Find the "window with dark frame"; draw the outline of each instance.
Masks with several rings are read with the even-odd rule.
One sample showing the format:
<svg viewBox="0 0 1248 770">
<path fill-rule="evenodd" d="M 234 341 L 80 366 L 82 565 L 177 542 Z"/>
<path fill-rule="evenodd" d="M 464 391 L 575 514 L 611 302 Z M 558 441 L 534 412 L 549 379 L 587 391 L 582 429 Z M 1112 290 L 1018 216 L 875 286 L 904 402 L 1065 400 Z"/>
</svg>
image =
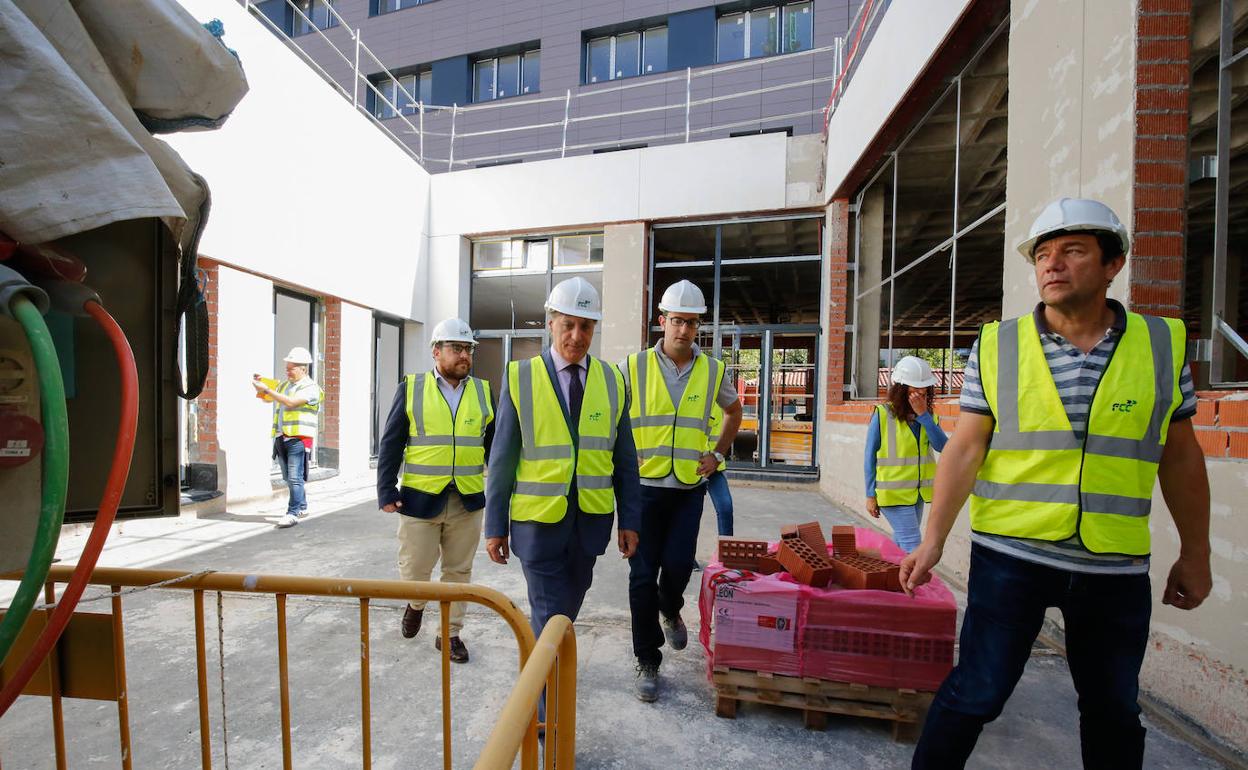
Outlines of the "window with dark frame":
<svg viewBox="0 0 1248 770">
<path fill-rule="evenodd" d="M 813 2 L 799 2 L 758 8 L 740 12 L 726 13 L 718 18 L 716 31 L 717 61 L 721 63 L 810 50 L 813 46 Z"/>
<path fill-rule="evenodd" d="M 297 12 L 293 14 L 292 37 L 313 33 L 317 29 L 324 30 L 337 26 L 339 21 L 331 9 L 334 5 L 334 0 L 292 0 Z"/>
<path fill-rule="evenodd" d="M 380 15 L 425 4 L 433 0 L 376 0 L 376 11 L 371 15 Z"/>
<path fill-rule="evenodd" d="M 418 110 L 418 103 L 430 104 L 432 97 L 432 71 L 427 67 L 416 72 L 397 76 L 393 78 L 385 75 L 375 76 L 370 79 L 376 89 L 369 94 L 372 105 L 371 113 L 382 120 L 393 118 L 400 114 L 405 115 L 416 114 Z"/>
<path fill-rule="evenodd" d="M 591 84 L 667 71 L 667 25 L 659 25 L 609 35 L 595 36 L 584 43 L 584 54 L 583 83 Z"/>
<path fill-rule="evenodd" d="M 534 48 L 508 54 L 477 59 L 473 64 L 473 103 L 479 103 L 526 94 L 537 93 L 540 89 L 540 48 Z"/>
</svg>

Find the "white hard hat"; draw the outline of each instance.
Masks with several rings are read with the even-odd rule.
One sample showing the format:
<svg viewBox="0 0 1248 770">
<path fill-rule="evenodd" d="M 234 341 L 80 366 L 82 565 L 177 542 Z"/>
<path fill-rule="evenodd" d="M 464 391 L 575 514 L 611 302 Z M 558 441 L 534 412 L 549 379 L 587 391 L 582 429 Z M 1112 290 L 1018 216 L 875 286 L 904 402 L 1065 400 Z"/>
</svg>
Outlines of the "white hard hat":
<svg viewBox="0 0 1248 770">
<path fill-rule="evenodd" d="M 705 299 L 702 291 L 689 280 L 682 280 L 670 286 L 664 293 L 659 304 L 659 310 L 666 312 L 672 312 L 702 314 L 707 311 Z"/>
<path fill-rule="evenodd" d="M 1109 207 L 1098 201 L 1089 199 L 1061 198 L 1047 205 L 1033 223 L 1027 239 L 1018 244 L 1017 249 L 1028 261 L 1034 261 L 1033 253 L 1037 244 L 1047 236 L 1065 231 L 1074 233 L 1103 232 L 1114 235 L 1118 240 L 1125 255 L 1130 249 L 1130 237 L 1127 229 Z"/>
<path fill-rule="evenodd" d="M 922 359 L 914 356 L 905 356 L 896 363 L 892 371 L 892 383 L 897 384 L 904 384 L 912 387 L 923 388 L 935 385 L 937 381 L 928 363 Z"/>
<path fill-rule="evenodd" d="M 311 353 L 305 347 L 293 347 L 282 361 L 299 365 L 310 365 L 313 361 Z"/>
<path fill-rule="evenodd" d="M 477 345 L 473 332 L 468 323 L 456 317 L 446 319 L 438 323 L 433 330 L 431 343 L 435 344 L 445 342 L 457 342 Z"/>
<path fill-rule="evenodd" d="M 546 310 L 597 321 L 602 318 L 600 297 L 598 291 L 585 279 L 578 276 L 563 281 L 554 286 L 545 305 Z"/>
</svg>

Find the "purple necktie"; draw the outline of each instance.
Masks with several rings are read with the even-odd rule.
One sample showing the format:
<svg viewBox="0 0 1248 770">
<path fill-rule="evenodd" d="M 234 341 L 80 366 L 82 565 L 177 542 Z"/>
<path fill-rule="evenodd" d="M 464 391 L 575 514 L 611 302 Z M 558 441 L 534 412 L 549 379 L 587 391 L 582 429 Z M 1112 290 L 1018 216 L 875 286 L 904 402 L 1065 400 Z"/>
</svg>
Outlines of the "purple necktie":
<svg viewBox="0 0 1248 770">
<path fill-rule="evenodd" d="M 564 370 L 569 373 L 571 378 L 568 391 L 569 399 L 568 407 L 573 425 L 579 425 L 579 421 L 584 393 L 584 386 L 581 380 L 580 375 L 579 366 L 574 364 L 569 366 Z"/>
</svg>

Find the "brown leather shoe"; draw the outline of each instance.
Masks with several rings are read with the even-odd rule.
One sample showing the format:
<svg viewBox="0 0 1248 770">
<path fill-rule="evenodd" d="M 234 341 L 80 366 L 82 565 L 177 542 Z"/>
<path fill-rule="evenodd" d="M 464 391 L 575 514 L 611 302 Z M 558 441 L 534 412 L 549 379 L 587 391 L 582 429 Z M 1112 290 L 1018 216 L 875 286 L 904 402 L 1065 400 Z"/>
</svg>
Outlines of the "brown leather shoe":
<svg viewBox="0 0 1248 770">
<path fill-rule="evenodd" d="M 404 638 L 412 638 L 416 636 L 420 630 L 423 614 L 423 610 L 415 610 L 408 605 L 405 609 L 401 623 L 401 631 Z"/>
<path fill-rule="evenodd" d="M 451 636 L 449 657 L 452 662 L 459 663 L 466 663 L 469 659 L 469 654 L 466 647 L 461 640 L 459 636 Z M 441 637 L 435 637 L 435 649 L 441 652 Z"/>
</svg>

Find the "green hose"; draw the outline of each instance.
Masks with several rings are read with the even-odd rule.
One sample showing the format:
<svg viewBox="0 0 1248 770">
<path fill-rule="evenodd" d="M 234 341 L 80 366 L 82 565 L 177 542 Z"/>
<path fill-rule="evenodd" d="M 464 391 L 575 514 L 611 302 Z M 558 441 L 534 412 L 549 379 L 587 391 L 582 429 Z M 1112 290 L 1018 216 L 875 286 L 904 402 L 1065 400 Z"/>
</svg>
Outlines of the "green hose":
<svg viewBox="0 0 1248 770">
<path fill-rule="evenodd" d="M 28 298 L 19 295 L 13 299 L 11 308 L 14 316 L 24 329 L 31 346 L 40 388 L 41 414 L 45 436 L 42 454 L 42 493 L 40 517 L 30 558 L 13 600 L 0 623 L 0 663 L 6 658 L 38 598 L 53 559 L 64 517 L 69 469 L 69 440 L 67 408 L 63 380 L 55 346 L 41 313 Z"/>
</svg>

